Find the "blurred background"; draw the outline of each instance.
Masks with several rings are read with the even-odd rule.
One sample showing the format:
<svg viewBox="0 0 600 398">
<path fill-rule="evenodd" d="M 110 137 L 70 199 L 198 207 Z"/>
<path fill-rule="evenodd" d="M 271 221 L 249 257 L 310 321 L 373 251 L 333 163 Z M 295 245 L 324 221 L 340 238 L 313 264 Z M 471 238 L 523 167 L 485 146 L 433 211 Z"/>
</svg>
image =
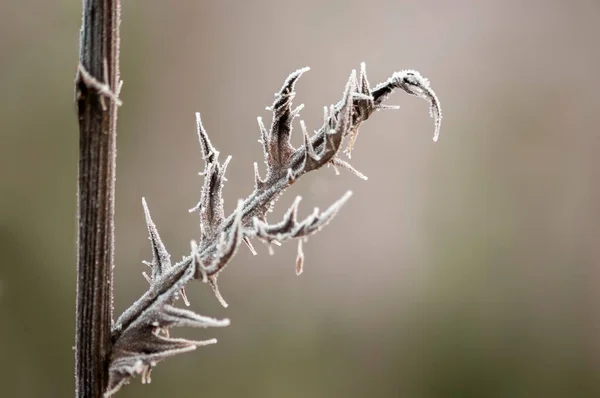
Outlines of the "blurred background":
<svg viewBox="0 0 600 398">
<path fill-rule="evenodd" d="M 162 237 L 175 260 L 188 253 L 190 240 L 199 236 L 197 215 L 186 211 L 198 202 L 203 166 L 195 131 L 194 112 L 198 111 L 221 156 L 232 155 L 225 192 L 227 212 L 253 189 L 252 163 L 262 159 L 256 115 L 271 120 L 265 109 L 289 73 L 307 64 L 313 69 L 299 80 L 296 104 L 306 103 L 302 117 L 313 129 L 321 125 L 322 107 L 338 101 L 350 72 L 365 61 L 372 86 L 386 79 L 396 70 L 415 68 L 430 79 L 445 111 L 440 142 L 432 143 L 433 126 L 425 101 L 397 92 L 387 103 L 402 105 L 399 111 L 377 113 L 363 126 L 351 161 L 370 178 L 365 182 L 348 173 L 324 169 L 304 177 L 281 198 L 271 221 L 276 221 L 297 195 L 302 195 L 301 216 L 327 206 L 350 189 L 355 194 L 329 227 L 305 244 L 305 272 L 297 278 L 294 271 L 296 244 L 288 243 L 272 256 L 258 243 L 255 258 L 244 247 L 220 277 L 220 288 L 231 307 L 222 309 L 207 286 L 193 282 L 188 289 L 193 309 L 205 315 L 232 319 L 230 328 L 173 332 L 196 339 L 217 337 L 220 343 L 164 362 L 154 372 L 151 386 L 142 385 L 137 377 L 118 397 L 278 397 L 529 398 L 600 397 L 600 170 L 598 116 L 600 109 L 600 3 L 596 1 L 400 1 L 123 1 L 121 69 L 124 82 L 118 132 L 115 298 L 115 318 L 147 289 L 141 261 L 151 259 L 140 199 L 146 197 Z M 79 1 L 18 0 L 0 3 L 0 387 L 6 397 L 65 397 L 73 395 L 78 131 L 73 97 L 81 6 Z"/>
</svg>

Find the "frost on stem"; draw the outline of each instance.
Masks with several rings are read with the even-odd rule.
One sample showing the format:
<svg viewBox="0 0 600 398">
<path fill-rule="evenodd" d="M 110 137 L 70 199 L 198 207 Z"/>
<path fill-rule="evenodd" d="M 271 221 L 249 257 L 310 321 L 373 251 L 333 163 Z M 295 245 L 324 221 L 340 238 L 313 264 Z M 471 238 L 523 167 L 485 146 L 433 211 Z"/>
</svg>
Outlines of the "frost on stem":
<svg viewBox="0 0 600 398">
<path fill-rule="evenodd" d="M 152 270 L 150 275 L 143 274 L 150 284 L 149 289 L 119 317 L 112 330 L 113 349 L 111 353 L 109 391 L 105 396 L 110 396 L 135 375 L 142 375 L 142 382 L 150 382 L 150 370 L 159 362 L 168 357 L 193 350 L 198 346 L 213 343 L 217 340 L 196 341 L 170 337 L 170 328 L 177 326 L 206 327 L 229 326 L 229 320 L 208 318 L 174 305 L 178 297 L 188 304 L 184 289 L 188 281 L 197 279 L 211 286 L 218 300 L 224 306 L 228 306 L 218 290 L 217 279 L 220 273 L 232 259 L 243 241 L 255 255 L 257 253 L 249 240 L 254 239 L 266 244 L 271 252 L 273 246 L 294 239 L 299 239 L 295 273 L 302 274 L 304 262 L 302 242 L 325 227 L 335 216 L 351 195 L 350 191 L 322 212 L 318 209 L 300 221 L 297 216 L 301 198 L 297 197 L 280 222 L 272 224 L 267 221 L 267 215 L 286 188 L 306 173 L 324 166 L 347 169 L 362 179 L 367 179 L 349 163 L 339 158 L 342 143 L 347 142 L 345 151 L 349 158 L 358 136 L 360 125 L 377 110 L 396 108 L 382 103 L 397 88 L 428 101 L 435 126 L 434 141 L 438 139 L 441 120 L 440 104 L 428 81 L 415 71 L 396 72 L 387 80 L 371 89 L 363 62 L 359 73 L 353 70 L 338 104 L 325 107 L 323 125 L 311 135 L 302 120 L 300 125 L 305 142 L 296 149 L 290 141 L 294 119 L 299 116 L 302 106 L 292 107 L 296 82 L 309 68 L 299 69 L 287 78 L 269 109 L 272 113 L 272 121 L 268 130 L 259 117 L 260 142 L 263 148 L 266 171 L 264 179 L 256 162 L 254 166 L 254 190 L 243 200 L 239 200 L 236 209 L 226 218 L 222 193 L 226 169 L 231 157 L 220 163 L 218 152 L 211 142 L 197 112 L 196 116 L 197 132 L 204 162 L 204 179 L 198 204 L 190 211 L 199 213 L 199 242 L 192 240 L 190 255 L 173 264 L 152 220 L 145 199 L 143 203 L 153 256 L 152 261 L 146 263 Z"/>
</svg>

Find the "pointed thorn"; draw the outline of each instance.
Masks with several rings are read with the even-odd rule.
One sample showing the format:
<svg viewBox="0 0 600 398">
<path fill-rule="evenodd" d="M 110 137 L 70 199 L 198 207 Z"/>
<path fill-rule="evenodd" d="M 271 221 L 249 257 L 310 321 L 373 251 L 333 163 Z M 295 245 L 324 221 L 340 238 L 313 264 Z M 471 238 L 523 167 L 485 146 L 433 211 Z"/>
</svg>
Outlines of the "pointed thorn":
<svg viewBox="0 0 600 398">
<path fill-rule="evenodd" d="M 336 163 L 333 162 L 333 159 L 330 163 L 332 166 L 337 176 L 341 175 L 340 174 L 340 172 L 336 164 Z"/>
<path fill-rule="evenodd" d="M 363 174 L 354 168 L 352 165 L 345 161 L 336 157 L 336 158 L 332 159 L 331 163 L 334 167 L 338 166 L 340 167 L 348 170 L 358 177 L 364 180 L 368 180 L 368 177 Z"/>
<path fill-rule="evenodd" d="M 228 303 L 225 301 L 220 292 L 218 286 L 217 282 L 217 278 L 216 276 L 212 276 L 208 278 L 208 281 L 216 297 L 219 302 L 224 308 L 228 308 Z"/>
<path fill-rule="evenodd" d="M 149 284 L 152 284 L 152 280 L 151 279 L 147 274 L 146 272 L 142 272 L 142 274 Z"/>
<path fill-rule="evenodd" d="M 190 305 L 190 303 L 187 297 L 187 295 L 185 291 L 185 288 L 182 288 L 179 292 L 180 295 L 185 305 L 189 307 Z"/>
<path fill-rule="evenodd" d="M 200 201 L 192 208 L 188 209 L 188 212 L 191 213 L 198 211 L 201 207 L 201 201 Z"/>
<path fill-rule="evenodd" d="M 330 129 L 334 129 L 337 122 L 337 120 L 335 106 L 333 105 L 331 105 L 328 113 L 329 119 L 329 123 Z"/>
<path fill-rule="evenodd" d="M 360 74 L 359 81 L 359 88 L 358 86 L 359 91 L 371 97 L 371 101 L 373 98 L 371 94 L 371 90 L 367 77 L 366 70 L 366 66 L 365 62 L 361 62 Z"/>
<path fill-rule="evenodd" d="M 211 338 L 213 339 L 209 339 L 200 341 L 190 341 L 197 346 L 205 346 L 215 344 L 217 343 L 217 339 L 215 338 Z"/>
<path fill-rule="evenodd" d="M 295 224 L 297 220 L 297 214 L 299 207 L 300 201 L 301 203 L 302 198 L 301 196 L 297 196 L 294 201 L 292 205 L 290 207 L 287 213 L 284 217 L 285 219 L 289 219 L 291 222 Z"/>
<path fill-rule="evenodd" d="M 309 134 L 306 127 L 304 120 L 301 120 L 300 123 L 303 134 L 304 140 L 304 144 L 307 156 L 311 158 L 313 160 L 318 160 L 318 157 L 310 140 Z"/>
<path fill-rule="evenodd" d="M 221 166 L 220 175 L 221 179 L 226 182 L 228 180 L 225 178 L 225 174 L 228 166 L 232 158 L 232 157 L 230 154 L 225 160 Z"/>
<path fill-rule="evenodd" d="M 356 92 L 358 92 L 359 84 L 358 75 L 355 69 L 353 69 L 351 73 L 351 77 L 353 81 L 352 80 L 352 85 L 354 89 L 350 91 L 350 94 L 352 94 Z"/>
<path fill-rule="evenodd" d="M 293 110 L 292 109 L 291 116 L 293 118 L 298 117 L 301 110 L 304 109 L 305 105 L 303 104 L 301 104 L 298 106 Z"/>
<path fill-rule="evenodd" d="M 261 134 L 261 140 L 263 145 L 266 145 L 268 141 L 269 137 L 268 131 L 266 129 L 263 122 L 262 117 L 258 116 L 257 119 L 259 127 Z"/>
<path fill-rule="evenodd" d="M 210 140 L 207 133 L 202 124 L 200 112 L 196 112 L 196 116 L 197 132 L 201 147 L 203 158 L 207 164 L 213 162 L 218 156 L 219 152 L 215 149 Z"/>
<path fill-rule="evenodd" d="M 258 163 L 256 162 L 254 162 L 254 175 L 255 185 L 255 189 L 261 189 L 264 187 L 264 183 L 265 183 L 260 176 L 260 174 L 258 168 Z"/>
<path fill-rule="evenodd" d="M 289 75 L 286 79 L 282 87 L 276 95 L 283 95 L 286 90 L 290 93 L 293 92 L 295 83 L 299 79 L 301 75 L 310 70 L 310 67 L 305 67 L 300 69 L 299 69 Z"/>
<path fill-rule="evenodd" d="M 398 105 L 394 105 L 380 104 L 375 108 L 377 111 L 382 110 L 396 110 L 400 109 L 400 106 Z"/>
<path fill-rule="evenodd" d="M 244 242 L 247 246 L 253 255 L 256 256 L 257 254 L 256 250 L 255 249 L 247 236 L 246 235 L 243 239 Z"/>
<path fill-rule="evenodd" d="M 153 253 L 153 261 L 150 263 L 152 268 L 152 279 L 154 280 L 169 268 L 171 267 L 170 256 L 161 240 L 159 233 L 151 217 L 147 203 L 144 197 L 142 198 L 142 202 L 150 240 Z"/>
</svg>

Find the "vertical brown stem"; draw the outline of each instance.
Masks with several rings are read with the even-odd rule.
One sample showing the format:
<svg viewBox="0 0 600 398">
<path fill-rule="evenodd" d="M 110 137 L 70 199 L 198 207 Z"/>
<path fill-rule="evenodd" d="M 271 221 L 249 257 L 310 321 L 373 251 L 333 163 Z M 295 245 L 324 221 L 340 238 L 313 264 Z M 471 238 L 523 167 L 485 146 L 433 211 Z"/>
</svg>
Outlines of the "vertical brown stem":
<svg viewBox="0 0 600 398">
<path fill-rule="evenodd" d="M 119 26 L 120 0 L 83 0 L 83 14 L 80 38 L 80 63 L 76 79 L 76 96 L 80 135 L 80 145 L 78 187 L 78 248 L 76 322 L 76 397 L 103 397 L 108 381 L 108 361 L 111 349 L 112 302 L 114 223 L 114 189 L 115 175 L 117 103 L 115 94 L 119 83 Z"/>
</svg>

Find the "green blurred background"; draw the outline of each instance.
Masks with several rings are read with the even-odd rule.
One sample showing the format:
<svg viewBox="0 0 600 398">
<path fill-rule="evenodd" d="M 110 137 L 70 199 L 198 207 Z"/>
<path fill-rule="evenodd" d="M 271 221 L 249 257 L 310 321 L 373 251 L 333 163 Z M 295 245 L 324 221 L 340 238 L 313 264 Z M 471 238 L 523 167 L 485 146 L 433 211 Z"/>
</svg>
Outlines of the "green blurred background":
<svg viewBox="0 0 600 398">
<path fill-rule="evenodd" d="M 289 72 L 306 65 L 313 67 L 299 82 L 296 102 L 308 105 L 302 115 L 308 126 L 318 127 L 323 106 L 338 101 L 350 71 L 365 60 L 372 85 L 385 79 L 395 70 L 415 68 L 428 77 L 442 102 L 444 118 L 440 143 L 432 144 L 433 125 L 424 101 L 396 93 L 388 103 L 402 105 L 399 111 L 378 113 L 362 127 L 352 161 L 369 179 L 366 183 L 347 173 L 337 177 L 330 168 L 305 177 L 279 200 L 274 221 L 300 193 L 302 215 L 329 204 L 350 188 L 356 193 L 333 223 L 305 245 L 306 265 L 301 278 L 294 274 L 295 244 L 287 244 L 271 256 L 258 244 L 258 257 L 243 249 L 220 278 L 221 290 L 231 307 L 221 308 L 207 286 L 195 282 L 187 289 L 194 309 L 206 315 L 233 319 L 228 329 L 174 331 L 196 339 L 218 337 L 220 343 L 160 364 L 149 387 L 135 379 L 118 397 L 292 397 L 515 398 L 600 397 L 600 171 L 598 118 L 600 110 L 600 5 L 599 1 L 349 1 L 123 1 L 122 48 L 123 105 L 119 118 L 116 220 L 115 317 L 145 291 L 142 260 L 151 258 L 140 200 L 145 196 L 165 243 L 176 260 L 189 251 L 189 240 L 199 236 L 197 218 L 186 211 L 198 201 L 202 164 L 195 132 L 194 111 L 202 112 L 204 124 L 222 155 L 233 154 L 225 190 L 227 211 L 252 190 L 252 162 L 262 159 L 255 116 L 271 117 L 264 109 Z M 73 395 L 77 149 L 78 135 L 73 97 L 81 2 L 21 0 L 0 2 L 0 396 L 7 397 L 67 397 Z"/>
</svg>

